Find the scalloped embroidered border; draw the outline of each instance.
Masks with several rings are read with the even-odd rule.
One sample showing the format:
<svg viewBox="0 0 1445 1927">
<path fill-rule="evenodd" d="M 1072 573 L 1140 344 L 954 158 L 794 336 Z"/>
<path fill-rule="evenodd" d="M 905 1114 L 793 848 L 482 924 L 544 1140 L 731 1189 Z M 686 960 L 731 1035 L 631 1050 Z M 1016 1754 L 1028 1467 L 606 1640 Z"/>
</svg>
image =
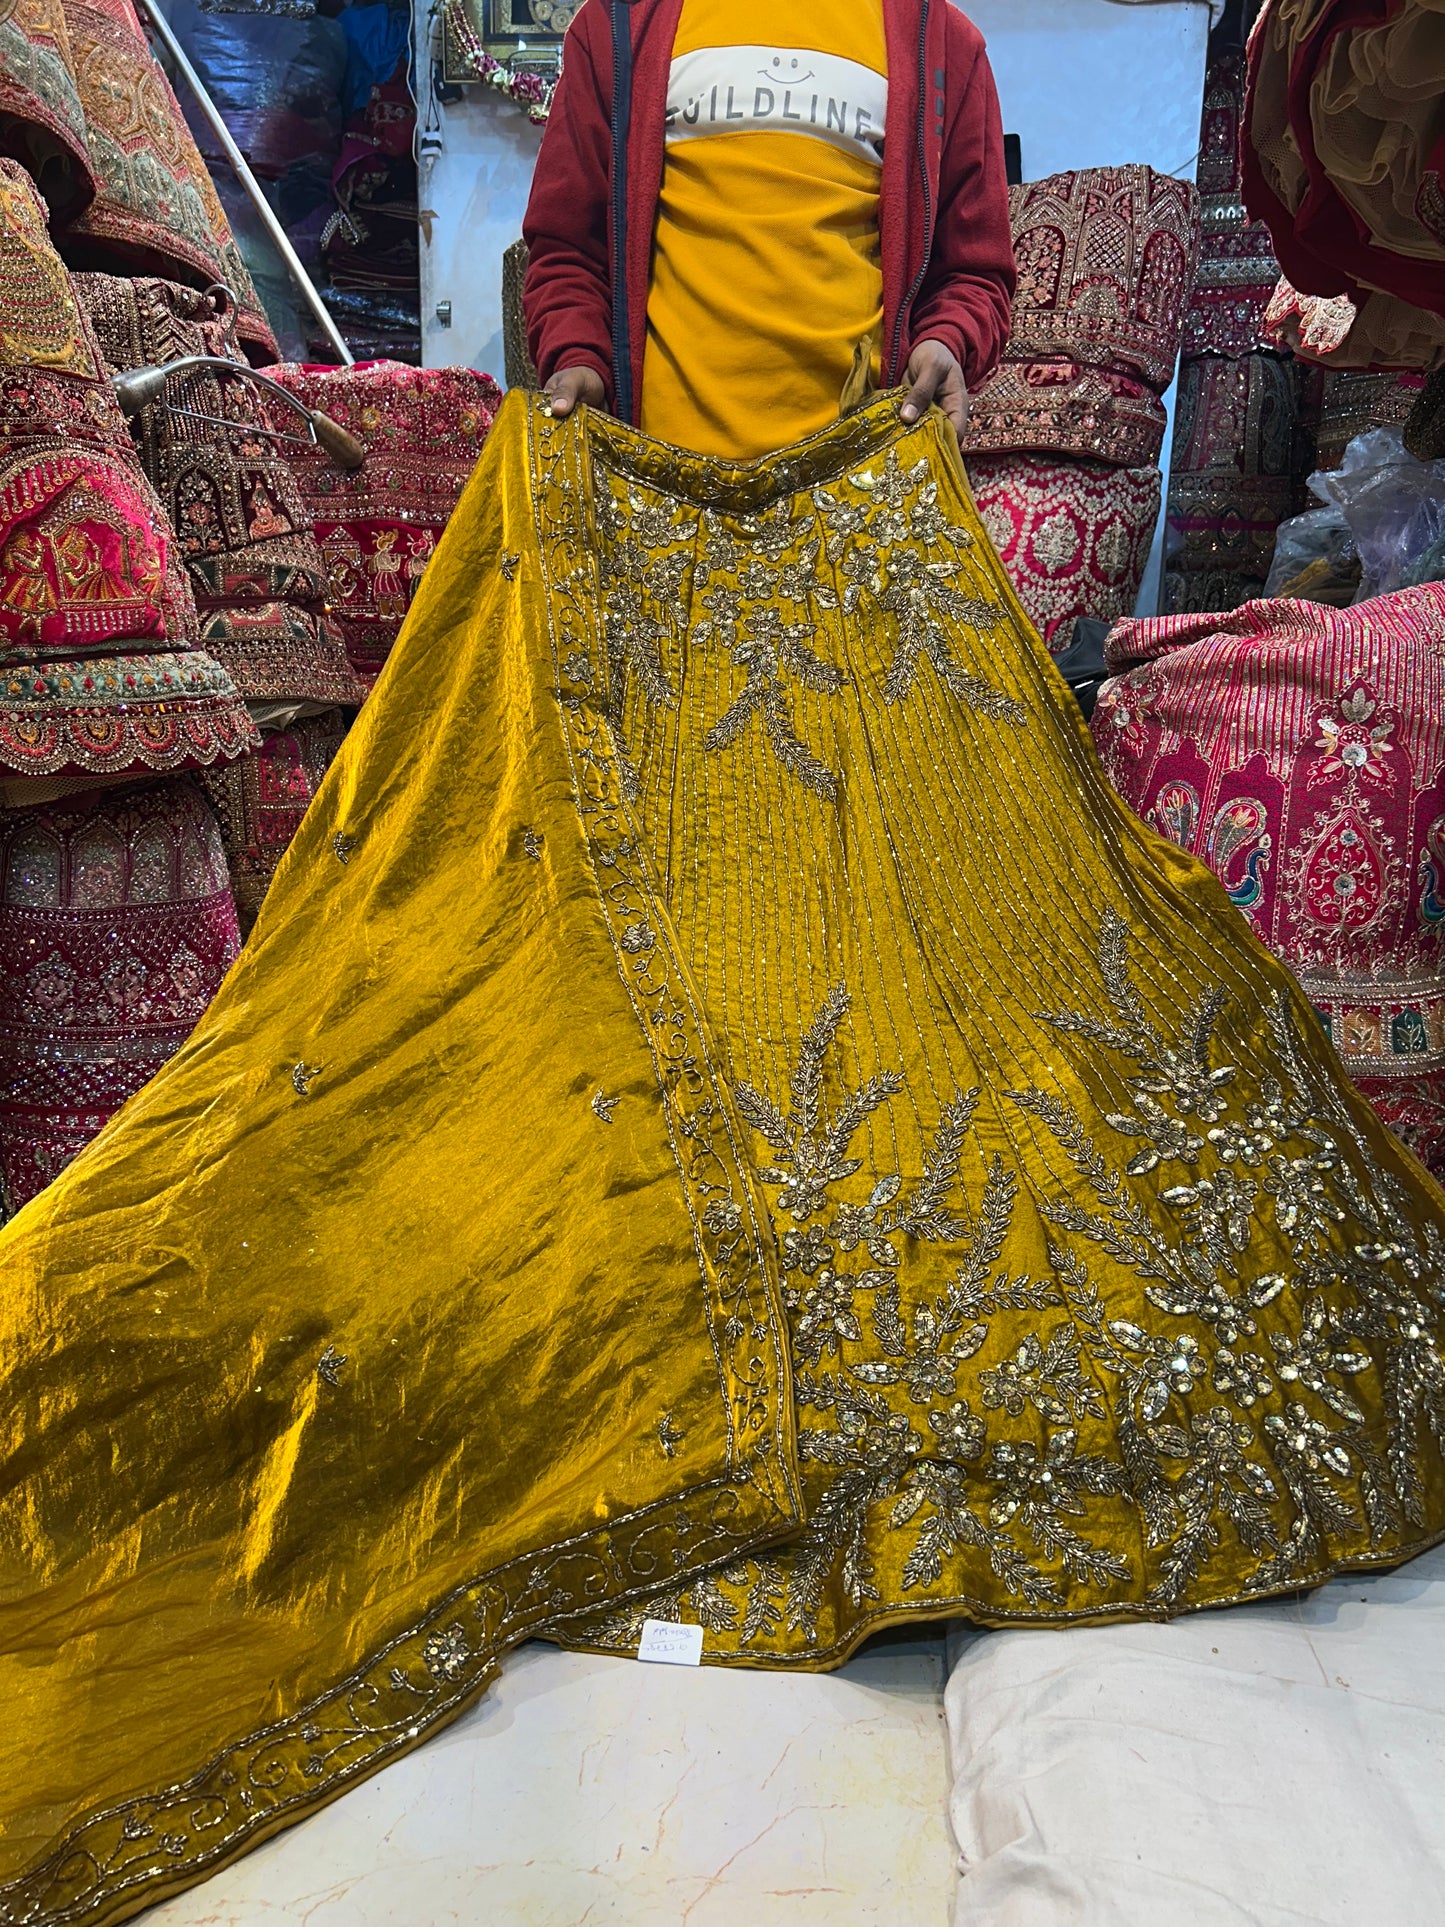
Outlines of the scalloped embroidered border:
<svg viewBox="0 0 1445 1927">
<path fill-rule="evenodd" d="M 797 1527 L 801 1510 L 793 1437 L 793 1407 L 781 1308 L 765 1255 L 771 1248 L 699 1015 L 664 926 L 644 953 L 623 946 L 620 930 L 637 926 L 636 884 L 596 878 L 618 969 L 658 1068 L 680 1175 L 693 1219 L 721 1393 L 729 1405 L 729 1465 L 725 1474 L 550 1548 L 524 1554 L 454 1590 L 418 1623 L 375 1651 L 362 1666 L 293 1714 L 244 1737 L 186 1780 L 92 1814 L 33 1867 L 0 1889 L 0 1927 L 106 1927 L 192 1884 L 406 1752 L 464 1708 L 496 1674 L 502 1654 L 524 1638 L 611 1604 L 619 1606 L 786 1536 Z M 601 663 L 593 572 L 577 566 L 587 522 L 579 424 L 537 434 L 541 409 L 533 404 L 530 446 L 534 507 L 548 564 L 547 619 L 555 664 L 563 644 Z M 601 708 L 562 700 L 560 715 L 569 758 L 593 866 L 627 842 L 627 814 Z M 762 1521 L 740 1531 L 735 1522 L 738 1490 L 746 1486 L 762 1500 Z M 665 1010 L 667 1035 L 648 1021 L 648 1003 Z M 719 1208 L 726 1190 L 734 1211 Z"/>
</svg>

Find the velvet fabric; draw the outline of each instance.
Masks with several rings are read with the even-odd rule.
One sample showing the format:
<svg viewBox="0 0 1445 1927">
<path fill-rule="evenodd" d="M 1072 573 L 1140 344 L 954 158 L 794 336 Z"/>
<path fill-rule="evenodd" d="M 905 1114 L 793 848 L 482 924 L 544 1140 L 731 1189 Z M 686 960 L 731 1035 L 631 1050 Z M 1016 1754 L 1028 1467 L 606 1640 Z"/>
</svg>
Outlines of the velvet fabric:
<svg viewBox="0 0 1445 1927">
<path fill-rule="evenodd" d="M 1431 368 L 1445 358 L 1445 22 L 1438 0 L 1268 0 L 1251 33 L 1241 155 L 1244 197 L 1254 217 L 1267 222 L 1284 275 L 1267 325 L 1298 352 L 1337 366 Z"/>
<path fill-rule="evenodd" d="M 1202 206 L 1200 261 L 1184 321 L 1182 352 L 1186 358 L 1206 354 L 1240 358 L 1277 345 L 1264 333 L 1264 315 L 1279 275 L 1268 227 L 1250 220 L 1242 199 L 1239 145 L 1245 86 L 1244 49 L 1232 46 L 1212 58 L 1207 69 L 1196 179 Z"/>
<path fill-rule="evenodd" d="M 353 669 L 368 688 L 383 668 L 426 569 L 476 463 L 503 396 L 491 376 L 458 368 L 420 370 L 397 362 L 379 361 L 345 368 L 284 364 L 272 372 L 303 403 L 328 413 L 362 443 L 367 459 L 357 472 L 342 471 L 319 446 L 288 451 L 293 474 L 315 528 L 315 537 L 327 570 L 330 611 L 343 636 Z"/>
<path fill-rule="evenodd" d="M 1096 462 L 1055 460 L 1039 456 L 1012 455 L 969 457 L 968 473 L 981 521 L 1026 612 L 1053 653 L 1068 646 L 1075 621 L 1083 616 L 1111 623 L 1134 610 L 1161 504 L 1162 478 L 1155 466 L 1127 469 Z"/>
<path fill-rule="evenodd" d="M 286 727 L 267 732 L 258 751 L 205 775 L 202 784 L 217 814 L 242 936 L 250 932 L 282 857 L 292 841 L 346 735 L 347 713 L 334 709 L 297 719 Z"/>
<path fill-rule="evenodd" d="M 556 422 L 536 398 L 510 397 L 386 670 L 281 864 L 248 946 L 190 1041 L 80 1158 L 0 1233 L 0 1424 L 11 1477 L 0 1492 L 1 1904 L 36 1927 L 118 1921 L 331 1798 L 453 1717 L 529 1633 L 635 1652 L 639 1611 L 700 1621 L 710 1661 L 831 1667 L 876 1626 L 927 1616 L 1054 1624 L 1168 1613 L 1307 1585 L 1339 1567 L 1391 1563 L 1445 1534 L 1445 1364 L 1432 1284 L 1445 1243 L 1445 1199 L 1348 1086 L 1309 1006 L 1203 865 L 1141 827 L 1110 794 L 1072 705 L 984 537 L 942 417 L 904 429 L 895 393 L 772 461 L 735 467 L 683 456 L 587 411 Z"/>
<path fill-rule="evenodd" d="M 1024 451 L 1093 458 L 1135 468 L 1158 460 L 1165 419 L 1160 397 L 1172 378 L 1200 248 L 1200 199 L 1195 186 L 1139 165 L 1065 172 L 1009 190 L 1018 275 L 1009 336 L 999 368 L 974 392 L 964 446 L 966 455 Z"/>
<path fill-rule="evenodd" d="M 216 822 L 191 778 L 182 777 L 74 796 L 49 806 L 0 812 L 0 1203 L 13 1212 L 43 1188 L 183 1043 L 236 958 L 240 938 Z"/>
<path fill-rule="evenodd" d="M 1228 610 L 1262 593 L 1272 563 L 1278 524 L 1307 505 L 1302 478 L 1309 468 L 1308 372 L 1279 354 L 1254 354 L 1235 359 L 1207 356 L 1185 361 L 1180 378 L 1165 525 L 1165 606 L 1170 613 Z"/>
<path fill-rule="evenodd" d="M 1320 394 L 1315 439 L 1317 467 L 1326 471 L 1340 467 L 1347 444 L 1357 436 L 1379 426 L 1403 427 L 1419 397 L 1424 378 L 1418 375 L 1345 371 L 1327 371 L 1320 373 Z"/>
<path fill-rule="evenodd" d="M 307 444 L 305 421 L 248 381 L 205 370 L 173 378 L 161 403 L 140 410 L 132 425 L 142 462 L 164 505 L 189 572 L 208 650 L 222 663 L 246 700 L 358 705 L 364 695 L 326 608 L 324 567 L 287 456 Z M 106 360 L 120 370 L 202 355 L 247 366 L 237 343 L 235 306 L 218 290 L 202 293 L 165 280 L 82 273 L 74 282 Z"/>
</svg>

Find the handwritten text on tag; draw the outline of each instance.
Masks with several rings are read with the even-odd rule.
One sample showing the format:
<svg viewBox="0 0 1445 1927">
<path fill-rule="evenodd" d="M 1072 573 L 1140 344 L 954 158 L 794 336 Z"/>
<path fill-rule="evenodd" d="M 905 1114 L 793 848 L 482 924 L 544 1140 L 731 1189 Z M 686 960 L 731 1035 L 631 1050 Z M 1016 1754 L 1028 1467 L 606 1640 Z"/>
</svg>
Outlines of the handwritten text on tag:
<svg viewBox="0 0 1445 1927">
<path fill-rule="evenodd" d="M 689 1625 L 651 1619 L 645 1619 L 637 1656 L 639 1660 L 678 1666 L 699 1666 L 701 1659 L 704 1628 L 700 1625 Z"/>
</svg>

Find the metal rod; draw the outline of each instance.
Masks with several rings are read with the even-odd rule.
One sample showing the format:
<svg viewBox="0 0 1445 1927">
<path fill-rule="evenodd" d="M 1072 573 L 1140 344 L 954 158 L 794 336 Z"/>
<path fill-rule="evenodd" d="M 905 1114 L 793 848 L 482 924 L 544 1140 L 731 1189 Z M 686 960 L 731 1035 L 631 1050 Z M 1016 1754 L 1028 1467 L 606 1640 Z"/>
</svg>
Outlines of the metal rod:
<svg viewBox="0 0 1445 1927">
<path fill-rule="evenodd" d="M 139 6 L 192 92 L 201 111 L 221 143 L 232 168 L 295 283 L 313 311 L 329 343 L 344 365 L 354 365 L 354 356 L 296 252 L 212 98 L 154 0 L 139 0 Z"/>
<path fill-rule="evenodd" d="M 169 380 L 204 369 L 258 386 L 307 421 L 313 442 L 320 446 L 343 471 L 355 472 L 366 464 L 366 447 L 340 424 L 320 410 L 313 409 L 271 377 L 245 363 L 207 355 L 191 355 L 161 365 L 148 365 L 114 374 L 113 385 L 122 413 L 132 417 L 145 407 L 155 405 L 239 432 L 269 435 L 274 439 L 300 442 L 302 438 L 282 436 L 246 423 L 228 422 L 167 403 L 164 396 Z"/>
</svg>

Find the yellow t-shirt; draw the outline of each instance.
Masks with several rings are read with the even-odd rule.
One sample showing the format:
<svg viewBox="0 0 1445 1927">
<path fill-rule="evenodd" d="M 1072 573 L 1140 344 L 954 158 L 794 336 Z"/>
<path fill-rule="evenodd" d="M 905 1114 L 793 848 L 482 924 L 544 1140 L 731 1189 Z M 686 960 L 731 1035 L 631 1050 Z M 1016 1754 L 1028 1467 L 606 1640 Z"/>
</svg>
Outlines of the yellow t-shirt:
<svg viewBox="0 0 1445 1927">
<path fill-rule="evenodd" d="M 831 7 L 814 0 L 685 0 L 674 47 L 669 89 L 666 160 L 655 233 L 640 421 L 647 434 L 713 456 L 743 460 L 772 452 L 835 420 L 858 343 L 867 335 L 881 336 L 883 301 L 878 209 L 887 91 L 887 55 L 882 0 L 853 0 Z"/>
</svg>

